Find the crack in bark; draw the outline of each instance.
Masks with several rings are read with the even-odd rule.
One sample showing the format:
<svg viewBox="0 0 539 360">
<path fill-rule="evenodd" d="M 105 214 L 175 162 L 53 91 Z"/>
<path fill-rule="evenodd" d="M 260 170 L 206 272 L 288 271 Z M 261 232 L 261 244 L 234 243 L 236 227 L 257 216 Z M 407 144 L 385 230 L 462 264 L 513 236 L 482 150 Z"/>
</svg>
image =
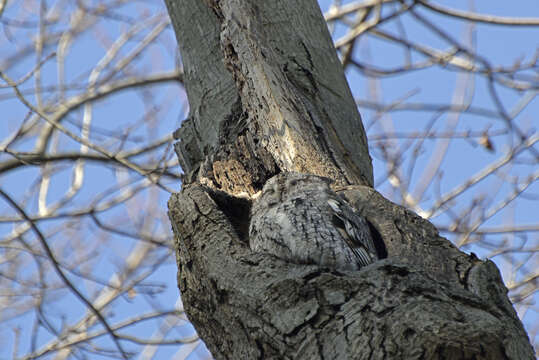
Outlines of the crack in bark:
<svg viewBox="0 0 539 360">
<path fill-rule="evenodd" d="M 220 0 L 181 0 L 187 6 L 177 6 L 176 0 L 166 0 L 171 11 L 171 18 L 179 37 L 187 40 L 182 50 L 191 111 L 188 120 L 177 133 L 188 174 L 181 193 L 172 195 L 169 201 L 169 214 L 174 230 L 179 268 L 178 281 L 187 314 L 212 353 L 218 359 L 267 358 L 293 358 L 301 348 L 304 358 L 434 358 L 457 353 L 467 359 L 504 357 L 514 360 L 532 358 L 533 354 L 495 266 L 462 253 L 439 235 L 431 223 L 388 201 L 369 186 L 348 186 L 342 194 L 367 220 L 386 245 L 387 257 L 356 272 L 336 272 L 310 265 L 292 264 L 268 255 L 251 252 L 245 241 L 249 202 L 269 177 L 279 172 L 296 171 L 326 176 L 340 184 L 372 184 L 372 170 L 365 136 L 357 109 L 343 75 L 318 7 L 313 0 L 282 1 Z M 202 42 L 208 51 L 202 58 L 200 49 Z M 304 21 L 294 28 L 296 18 Z"/>
</svg>

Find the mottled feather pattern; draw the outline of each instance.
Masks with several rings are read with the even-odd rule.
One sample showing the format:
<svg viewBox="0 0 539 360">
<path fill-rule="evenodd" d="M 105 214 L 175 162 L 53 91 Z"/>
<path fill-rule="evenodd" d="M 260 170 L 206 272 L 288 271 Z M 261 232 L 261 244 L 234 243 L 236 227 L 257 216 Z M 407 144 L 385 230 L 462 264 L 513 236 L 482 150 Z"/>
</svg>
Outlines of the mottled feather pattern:
<svg viewBox="0 0 539 360">
<path fill-rule="evenodd" d="M 317 264 L 323 267 L 342 270 L 356 270 L 377 260 L 376 252 L 368 224 L 364 218 L 354 212 L 353 208 L 330 188 L 328 179 L 317 176 L 290 172 L 279 174 L 268 180 L 259 197 L 253 204 L 249 230 L 250 246 L 253 251 L 268 253 L 287 261 L 300 264 Z"/>
<path fill-rule="evenodd" d="M 373 262 L 376 257 L 376 251 L 372 242 L 371 235 L 369 229 L 368 224 L 364 218 L 355 214 L 344 202 L 344 200 L 339 201 L 335 199 L 328 199 L 328 203 L 334 212 L 334 225 L 340 233 L 347 244 L 356 256 L 361 266 L 365 266 Z"/>
</svg>

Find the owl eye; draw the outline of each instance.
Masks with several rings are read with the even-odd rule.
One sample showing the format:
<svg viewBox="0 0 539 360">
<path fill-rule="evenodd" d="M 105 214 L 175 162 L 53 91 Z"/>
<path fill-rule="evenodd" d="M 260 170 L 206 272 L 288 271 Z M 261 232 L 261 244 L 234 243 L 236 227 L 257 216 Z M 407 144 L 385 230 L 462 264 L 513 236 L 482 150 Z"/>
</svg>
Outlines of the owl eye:
<svg viewBox="0 0 539 360">
<path fill-rule="evenodd" d="M 293 186 L 297 185 L 298 181 L 299 180 L 292 180 L 289 182 L 289 186 Z"/>
<path fill-rule="evenodd" d="M 262 193 L 263 197 L 265 195 L 269 195 L 275 193 L 275 190 L 272 188 L 270 188 L 266 190 Z"/>
</svg>

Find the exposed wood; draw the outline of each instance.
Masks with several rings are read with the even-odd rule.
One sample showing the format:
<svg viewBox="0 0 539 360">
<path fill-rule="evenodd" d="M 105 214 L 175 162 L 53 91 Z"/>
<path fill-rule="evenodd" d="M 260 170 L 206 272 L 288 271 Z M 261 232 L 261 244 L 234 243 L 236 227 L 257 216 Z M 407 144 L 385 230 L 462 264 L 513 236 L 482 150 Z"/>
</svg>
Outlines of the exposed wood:
<svg viewBox="0 0 539 360">
<path fill-rule="evenodd" d="M 372 166 L 368 151 L 366 138 L 359 114 L 317 3 L 310 0 L 296 1 L 292 7 L 288 1 L 255 2 L 251 1 L 230 1 L 210 2 L 213 14 L 198 1 L 166 1 L 180 42 L 186 77 L 186 85 L 191 107 L 189 118 L 177 133 L 180 142 L 177 147 L 182 167 L 186 173 L 202 169 L 194 178 L 231 193 L 251 195 L 260 189 L 266 179 L 281 171 L 306 172 L 328 177 L 340 184 L 373 184 Z M 244 178 L 240 184 L 230 180 L 238 171 L 253 175 L 253 179 Z M 197 169 L 203 159 L 207 164 Z"/>
<path fill-rule="evenodd" d="M 189 118 L 176 133 L 179 142 L 177 149 L 182 167 L 187 174 L 182 192 L 172 196 L 169 202 L 169 215 L 175 232 L 178 266 L 178 282 L 188 316 L 214 356 L 219 359 L 392 359 L 534 359 L 533 351 L 521 323 L 507 297 L 507 291 L 494 264 L 463 253 L 440 236 L 432 224 L 413 213 L 386 200 L 372 188 L 372 170 L 364 129 L 316 1 L 194 0 L 166 0 L 181 49 L 187 90 L 191 108 Z M 372 229 L 385 243 L 388 257 L 356 272 L 337 272 L 315 266 L 288 263 L 271 256 L 252 252 L 248 245 L 249 208 L 253 199 L 270 176 L 285 171 L 296 171 L 324 176 L 332 180 L 335 188 L 372 224 Z"/>
</svg>

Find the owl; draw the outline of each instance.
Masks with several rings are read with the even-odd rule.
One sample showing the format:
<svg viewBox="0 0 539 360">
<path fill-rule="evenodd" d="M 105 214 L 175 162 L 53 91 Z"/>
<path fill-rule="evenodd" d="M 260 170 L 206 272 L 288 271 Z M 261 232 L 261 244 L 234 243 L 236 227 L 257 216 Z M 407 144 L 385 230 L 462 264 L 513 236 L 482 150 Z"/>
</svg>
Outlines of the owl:
<svg viewBox="0 0 539 360">
<path fill-rule="evenodd" d="M 372 236 L 367 221 L 355 212 L 353 208 L 330 188 L 330 180 L 319 176 L 290 172 L 278 174 L 267 181 L 258 197 L 253 203 L 249 228 L 249 243 L 252 251 L 268 253 L 287 261 L 299 264 L 317 264 L 323 267 L 339 270 L 358 270 L 378 259 Z"/>
</svg>

